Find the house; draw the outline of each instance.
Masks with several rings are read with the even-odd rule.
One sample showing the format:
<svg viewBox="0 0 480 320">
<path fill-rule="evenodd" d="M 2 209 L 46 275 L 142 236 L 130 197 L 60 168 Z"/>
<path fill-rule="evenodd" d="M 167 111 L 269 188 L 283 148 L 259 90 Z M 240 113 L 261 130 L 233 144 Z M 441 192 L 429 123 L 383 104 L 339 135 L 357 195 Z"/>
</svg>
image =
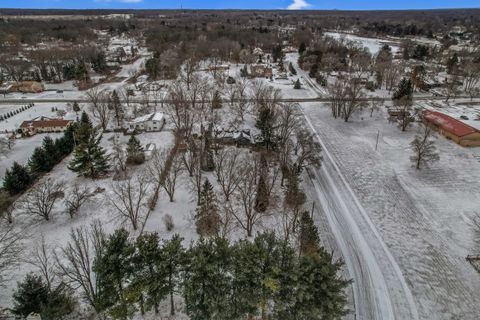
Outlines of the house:
<svg viewBox="0 0 480 320">
<path fill-rule="evenodd" d="M 149 132 L 154 131 L 161 131 L 165 123 L 165 118 L 163 113 L 159 112 L 155 112 L 136 118 L 129 122 L 129 130 L 133 130 Z"/>
<path fill-rule="evenodd" d="M 20 82 L 14 83 L 10 86 L 9 91 L 10 92 L 34 93 L 39 93 L 44 91 L 45 89 L 42 83 L 35 81 L 22 81 Z"/>
<path fill-rule="evenodd" d="M 41 117 L 26 121 L 25 121 L 19 126 L 23 134 L 33 135 L 37 133 L 62 132 L 64 132 L 73 122 L 72 120 L 56 119 L 54 118 Z"/>
<path fill-rule="evenodd" d="M 268 67 L 264 65 L 256 64 L 258 65 L 251 65 L 250 68 L 250 75 L 255 78 L 259 77 L 270 78 L 273 76 L 273 71 L 271 67 Z"/>
<path fill-rule="evenodd" d="M 425 110 L 423 113 L 423 118 L 425 123 L 436 130 L 445 137 L 454 141 L 458 144 L 466 147 L 475 146 L 480 146 L 480 131 L 468 125 L 461 121 L 440 112 L 429 110 Z"/>
</svg>

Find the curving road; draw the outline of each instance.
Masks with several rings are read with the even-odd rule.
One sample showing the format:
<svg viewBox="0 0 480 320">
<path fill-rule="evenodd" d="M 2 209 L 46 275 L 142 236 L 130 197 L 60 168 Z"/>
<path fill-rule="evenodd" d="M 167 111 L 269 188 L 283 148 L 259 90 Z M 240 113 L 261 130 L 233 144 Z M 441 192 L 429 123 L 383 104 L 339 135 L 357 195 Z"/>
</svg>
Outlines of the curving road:
<svg viewBox="0 0 480 320">
<path fill-rule="evenodd" d="M 371 320 L 402 319 L 415 320 L 419 318 L 414 299 L 398 265 L 375 227 L 319 136 L 307 115 L 304 114 L 306 122 L 319 141 L 323 148 L 324 160 L 321 168 L 313 170 L 312 182 L 322 210 L 326 216 L 327 220 L 344 259 L 349 273 L 353 280 L 353 289 L 355 312 L 355 320 Z"/>
</svg>

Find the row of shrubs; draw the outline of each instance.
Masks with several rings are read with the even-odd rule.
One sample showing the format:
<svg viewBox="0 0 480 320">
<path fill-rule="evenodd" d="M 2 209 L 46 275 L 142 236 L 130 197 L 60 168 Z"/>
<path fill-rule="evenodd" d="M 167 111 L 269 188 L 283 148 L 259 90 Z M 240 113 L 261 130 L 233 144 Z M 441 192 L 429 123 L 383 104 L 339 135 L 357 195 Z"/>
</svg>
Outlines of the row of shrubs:
<svg viewBox="0 0 480 320">
<path fill-rule="evenodd" d="M 33 107 L 35 105 L 32 103 L 24 106 L 23 106 L 20 108 L 2 115 L 0 115 L 0 121 L 2 121 L 6 120 L 11 117 L 19 113 L 27 110 Z"/>
<path fill-rule="evenodd" d="M 54 140 L 47 135 L 43 140 L 42 146 L 35 148 L 33 153 L 30 158 L 27 165 L 22 165 L 16 162 L 14 162 L 11 168 L 6 170 L 6 173 L 3 180 L 3 187 L 11 196 L 20 194 L 27 190 L 29 187 L 39 176 L 52 170 L 54 166 L 60 162 L 74 150 L 74 135 L 75 125 L 70 125 L 62 137 Z"/>
</svg>

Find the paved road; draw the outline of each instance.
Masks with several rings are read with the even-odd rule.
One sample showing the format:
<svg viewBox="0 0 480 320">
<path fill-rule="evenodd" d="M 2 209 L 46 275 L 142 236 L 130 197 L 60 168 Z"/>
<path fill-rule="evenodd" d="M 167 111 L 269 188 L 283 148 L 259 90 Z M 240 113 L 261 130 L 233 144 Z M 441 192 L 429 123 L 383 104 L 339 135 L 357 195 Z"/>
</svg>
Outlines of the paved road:
<svg viewBox="0 0 480 320">
<path fill-rule="evenodd" d="M 326 217 L 346 264 L 349 273 L 353 280 L 353 289 L 355 312 L 355 319 L 360 320 L 371 320 L 402 319 L 415 320 L 419 318 L 416 306 L 411 292 L 397 263 L 372 222 L 346 180 L 332 157 L 317 133 L 309 118 L 305 115 L 306 122 L 322 145 L 324 156 L 322 168 L 311 171 L 311 179 L 322 210 Z"/>
<path fill-rule="evenodd" d="M 86 98 L 76 99 L 67 99 L 63 98 L 55 99 L 47 98 L 49 99 L 21 99 L 1 98 L 0 96 L 0 104 L 16 104 L 39 103 L 71 103 L 75 102 L 82 103 L 87 103 L 90 101 Z M 280 99 L 276 101 L 283 102 L 299 103 L 308 102 L 328 102 L 331 100 L 327 97 L 323 96 L 322 97 L 310 98 L 292 98 Z M 421 97 L 415 97 L 414 101 L 421 101 L 432 100 L 441 101 L 446 99 L 443 97 L 437 97 L 423 96 Z M 390 100 L 387 98 L 373 97 L 369 97 L 364 99 L 361 99 L 361 101 L 383 101 Z M 167 103 L 172 102 L 169 100 L 151 100 L 148 102 L 152 104 L 159 103 Z M 128 102 L 133 103 L 142 103 L 143 101 L 139 99 L 132 99 Z M 470 97 L 464 96 L 460 96 L 455 99 L 470 99 Z M 480 98 L 474 98 L 473 101 L 480 102 Z M 251 99 L 249 101 L 253 102 L 255 100 Z M 455 101 L 451 100 L 453 102 Z"/>
</svg>

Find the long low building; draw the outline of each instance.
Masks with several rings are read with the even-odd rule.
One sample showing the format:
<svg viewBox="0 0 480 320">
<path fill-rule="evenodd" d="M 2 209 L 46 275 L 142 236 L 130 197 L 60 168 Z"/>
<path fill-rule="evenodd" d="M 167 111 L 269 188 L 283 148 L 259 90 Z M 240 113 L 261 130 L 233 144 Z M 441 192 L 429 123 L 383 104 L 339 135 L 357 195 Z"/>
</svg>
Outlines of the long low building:
<svg viewBox="0 0 480 320">
<path fill-rule="evenodd" d="M 454 141 L 460 145 L 467 147 L 476 146 L 480 146 L 480 131 L 468 125 L 463 122 L 445 114 L 440 112 L 429 110 L 425 110 L 423 113 L 423 118 L 425 123 L 437 130 L 437 131 L 448 139 L 450 139 Z"/>
<path fill-rule="evenodd" d="M 31 120 L 25 121 L 20 125 L 20 128 L 24 134 L 32 135 L 38 133 L 63 132 L 66 130 L 69 125 L 73 123 L 73 120 L 55 119 L 44 117 L 40 117 Z"/>
</svg>

